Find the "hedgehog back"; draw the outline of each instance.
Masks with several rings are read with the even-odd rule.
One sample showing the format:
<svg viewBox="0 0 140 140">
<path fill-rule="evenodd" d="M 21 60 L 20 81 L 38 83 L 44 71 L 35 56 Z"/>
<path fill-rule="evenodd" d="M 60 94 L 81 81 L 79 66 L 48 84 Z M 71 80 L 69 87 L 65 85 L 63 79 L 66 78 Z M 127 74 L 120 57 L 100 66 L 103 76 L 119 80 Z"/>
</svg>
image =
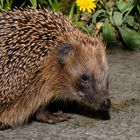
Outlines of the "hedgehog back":
<svg viewBox="0 0 140 140">
<path fill-rule="evenodd" d="M 64 34 L 70 30 L 70 29 L 74 30 L 74 26 L 69 21 L 66 17 L 61 14 L 56 14 L 55 12 L 47 10 L 38 10 L 31 8 L 24 10 L 16 10 L 5 13 L 0 13 L 0 107 L 5 106 L 11 102 L 19 96 L 21 96 L 21 94 L 33 81 L 39 71 L 40 71 L 43 60 L 46 59 L 50 52 L 58 46 L 59 41 L 57 36 L 65 36 Z"/>
</svg>

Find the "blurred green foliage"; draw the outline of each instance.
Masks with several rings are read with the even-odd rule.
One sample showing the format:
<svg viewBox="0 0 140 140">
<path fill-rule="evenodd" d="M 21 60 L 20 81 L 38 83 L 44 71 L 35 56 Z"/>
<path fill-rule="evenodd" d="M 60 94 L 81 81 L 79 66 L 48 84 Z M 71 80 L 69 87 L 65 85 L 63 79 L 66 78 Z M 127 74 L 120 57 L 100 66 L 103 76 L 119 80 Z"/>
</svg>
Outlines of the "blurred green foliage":
<svg viewBox="0 0 140 140">
<path fill-rule="evenodd" d="M 97 7 L 95 11 L 91 14 L 86 11 L 84 13 L 80 11 L 75 2 L 77 0 L 23 0 L 0 0 L 0 11 L 6 11 L 13 8 L 18 7 L 16 8 L 31 6 L 35 8 L 39 8 L 43 7 L 51 9 L 57 12 L 61 12 L 67 15 L 76 26 L 78 26 L 80 29 L 88 34 L 93 35 L 100 34 L 110 47 L 115 46 L 120 42 L 124 43 L 126 47 L 130 48 L 131 49 L 135 49 L 140 48 L 140 0 L 97 0 Z"/>
</svg>

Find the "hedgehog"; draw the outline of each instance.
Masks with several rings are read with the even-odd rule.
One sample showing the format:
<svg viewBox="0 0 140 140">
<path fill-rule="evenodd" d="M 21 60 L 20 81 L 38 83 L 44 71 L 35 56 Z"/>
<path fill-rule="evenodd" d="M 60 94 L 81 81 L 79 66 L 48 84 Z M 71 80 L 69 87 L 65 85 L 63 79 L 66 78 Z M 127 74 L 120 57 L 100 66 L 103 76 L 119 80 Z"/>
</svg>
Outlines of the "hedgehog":
<svg viewBox="0 0 140 140">
<path fill-rule="evenodd" d="M 92 37 L 80 31 L 67 17 L 60 13 L 45 9 L 25 8 L 27 9 L 16 9 L 6 12 L 0 14 L 0 129 L 11 128 L 24 124 L 34 115 L 37 121 L 49 123 L 54 123 L 67 119 L 66 114 L 60 111 L 54 113 L 47 111 L 46 106 L 53 100 L 57 100 L 70 101 L 75 100 L 89 105 L 96 110 L 109 110 L 111 103 L 109 98 L 108 85 L 108 68 L 105 43 L 97 36 Z"/>
</svg>

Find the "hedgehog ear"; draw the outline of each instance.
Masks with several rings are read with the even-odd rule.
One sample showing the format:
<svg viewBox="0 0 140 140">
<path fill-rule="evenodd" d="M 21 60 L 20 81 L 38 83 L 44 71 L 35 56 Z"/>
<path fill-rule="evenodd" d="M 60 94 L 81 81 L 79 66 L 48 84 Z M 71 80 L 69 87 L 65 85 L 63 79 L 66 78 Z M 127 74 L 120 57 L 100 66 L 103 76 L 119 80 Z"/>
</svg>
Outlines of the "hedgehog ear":
<svg viewBox="0 0 140 140">
<path fill-rule="evenodd" d="M 69 55 L 73 52 L 74 48 L 71 44 L 65 43 L 61 43 L 60 45 L 59 43 L 58 50 L 58 61 L 62 66 L 65 65 L 67 59 Z"/>
</svg>

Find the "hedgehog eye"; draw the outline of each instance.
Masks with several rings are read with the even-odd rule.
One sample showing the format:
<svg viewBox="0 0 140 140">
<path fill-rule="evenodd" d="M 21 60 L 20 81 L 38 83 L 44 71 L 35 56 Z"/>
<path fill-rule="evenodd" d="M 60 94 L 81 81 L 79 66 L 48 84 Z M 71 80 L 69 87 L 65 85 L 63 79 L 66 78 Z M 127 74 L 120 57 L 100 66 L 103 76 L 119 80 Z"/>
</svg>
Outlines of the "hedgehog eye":
<svg viewBox="0 0 140 140">
<path fill-rule="evenodd" d="M 82 82 L 86 82 L 89 81 L 90 77 L 86 74 L 82 74 L 80 77 L 80 79 Z"/>
</svg>

